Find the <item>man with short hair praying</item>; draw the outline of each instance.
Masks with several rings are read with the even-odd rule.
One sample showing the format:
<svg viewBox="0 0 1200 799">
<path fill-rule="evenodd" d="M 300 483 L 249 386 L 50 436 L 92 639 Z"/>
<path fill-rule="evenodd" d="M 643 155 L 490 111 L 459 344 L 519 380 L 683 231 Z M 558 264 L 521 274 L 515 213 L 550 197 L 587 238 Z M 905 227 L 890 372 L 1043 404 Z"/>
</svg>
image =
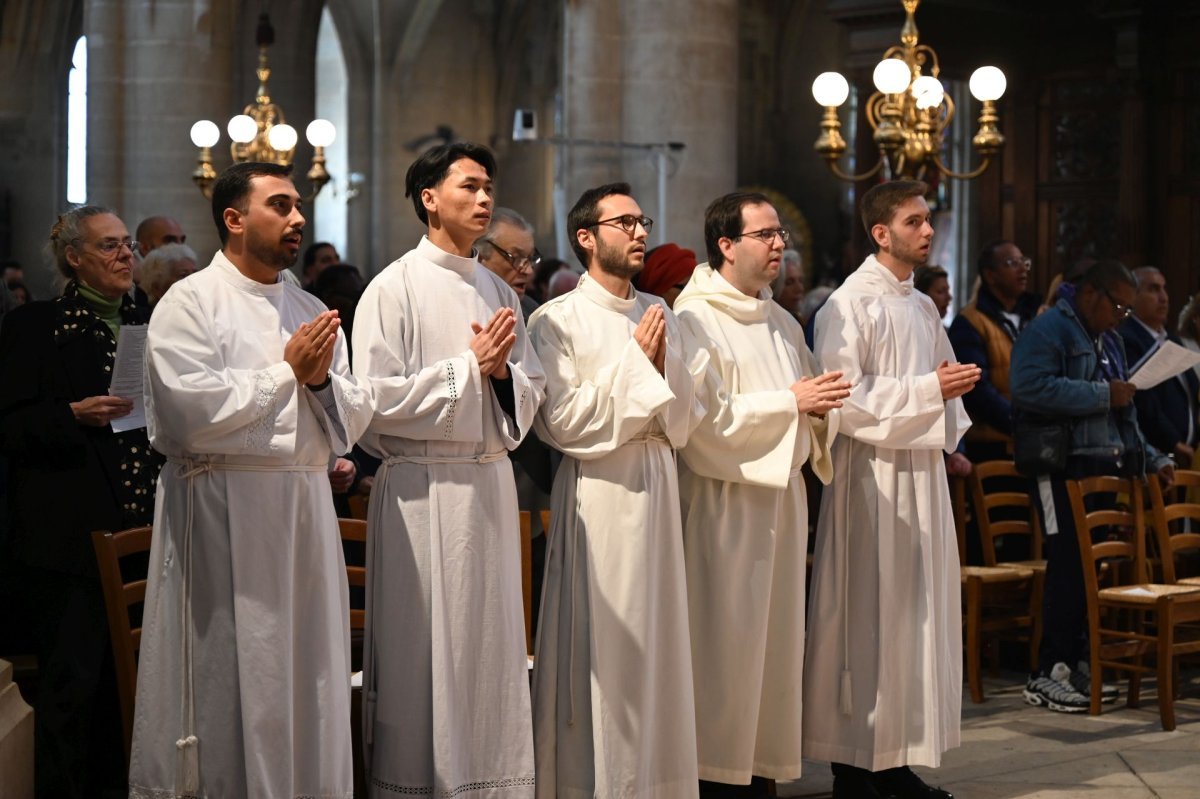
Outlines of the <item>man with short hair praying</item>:
<svg viewBox="0 0 1200 799">
<path fill-rule="evenodd" d="M 415 248 L 380 272 L 364 292 L 357 309 L 354 331 L 355 374 L 373 389 L 377 411 L 360 445 L 383 462 L 372 487 L 368 537 L 367 636 L 364 654 L 364 744 L 371 797 L 442 796 L 532 797 L 534 790 L 533 749 L 522 592 L 517 498 L 508 454 L 526 437 L 543 397 L 543 372 L 526 338 L 516 293 L 478 261 L 473 245 L 491 222 L 496 165 L 491 151 L 475 144 L 455 143 L 432 148 L 409 166 L 405 189 L 428 233 Z"/>
<path fill-rule="evenodd" d="M 695 724 L 675 449 L 682 447 L 703 413 L 696 391 L 704 369 L 703 359 L 688 367 L 674 316 L 660 299 L 632 290 L 631 279 L 643 266 L 650 221 L 622 182 L 586 190 L 569 214 L 568 229 L 574 251 L 587 270 L 576 289 L 541 306 L 530 319 L 530 336 L 546 371 L 547 398 L 535 424 L 540 439 L 565 453 L 555 478 L 545 584 L 533 685 L 538 797 L 695 797 L 697 787 Z"/>
<path fill-rule="evenodd" d="M 803 743 L 805 757 L 834 763 L 834 798 L 947 799 L 949 793 L 925 785 L 907 766 L 938 766 L 942 752 L 959 744 L 962 676 L 959 557 L 943 454 L 953 452 L 970 422 L 959 398 L 975 384 L 981 371 L 972 364 L 957 364 L 933 301 L 913 288 L 912 271 L 927 260 L 933 233 L 924 182 L 896 180 L 873 187 L 862 198 L 862 219 L 875 251 L 830 297 L 816 317 L 816 354 L 825 369 L 841 371 L 853 387 L 840 412 L 840 435 L 833 447 L 834 477 L 822 496 L 810 597 L 805 669 Z"/>
</svg>

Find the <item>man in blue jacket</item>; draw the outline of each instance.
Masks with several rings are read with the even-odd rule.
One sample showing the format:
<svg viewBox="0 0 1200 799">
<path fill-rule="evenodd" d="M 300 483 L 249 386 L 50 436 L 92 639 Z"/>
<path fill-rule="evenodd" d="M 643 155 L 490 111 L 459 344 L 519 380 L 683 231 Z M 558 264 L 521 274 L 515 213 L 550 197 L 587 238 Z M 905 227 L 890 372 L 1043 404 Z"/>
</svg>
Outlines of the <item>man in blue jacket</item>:
<svg viewBox="0 0 1200 799">
<path fill-rule="evenodd" d="M 1029 703 L 1062 712 L 1083 712 L 1089 708 L 1089 676 L 1087 672 L 1086 599 L 1076 532 L 1065 481 L 1100 474 L 1121 474 L 1141 478 L 1149 468 L 1166 484 L 1174 478 L 1172 461 L 1145 443 L 1133 403 L 1135 388 L 1128 380 L 1128 364 L 1120 338 L 1109 333 L 1131 314 L 1137 285 L 1134 276 L 1120 262 L 1108 260 L 1091 265 L 1074 289 L 1026 327 L 1013 348 L 1011 379 L 1014 414 L 1037 425 L 1014 424 L 1015 446 L 1020 451 L 1023 437 L 1066 426 L 1066 463 L 1060 470 L 1047 466 L 1037 469 L 1035 500 L 1045 533 L 1046 581 L 1043 602 L 1043 636 L 1040 647 L 1038 670 L 1031 675 L 1023 696 Z M 1102 701 L 1116 701 L 1116 691 L 1106 687 Z"/>
</svg>

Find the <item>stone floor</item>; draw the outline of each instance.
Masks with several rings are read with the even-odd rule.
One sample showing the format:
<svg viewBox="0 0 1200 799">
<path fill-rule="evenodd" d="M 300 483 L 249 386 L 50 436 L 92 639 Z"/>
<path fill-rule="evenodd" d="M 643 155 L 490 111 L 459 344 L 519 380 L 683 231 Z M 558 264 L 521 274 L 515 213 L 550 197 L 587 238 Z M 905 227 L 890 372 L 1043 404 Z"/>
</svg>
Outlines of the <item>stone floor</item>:
<svg viewBox="0 0 1200 799">
<path fill-rule="evenodd" d="M 1200 679 L 1193 669 L 1176 706 L 1177 730 L 1167 733 L 1161 729 L 1153 680 L 1143 684 L 1140 709 L 1126 708 L 1123 682 L 1120 702 L 1105 707 L 1101 716 L 1056 713 L 1024 704 L 1020 674 L 1007 674 L 985 681 L 986 701 L 976 706 L 964 695 L 962 746 L 945 754 L 940 770 L 917 769 L 927 781 L 952 791 L 957 799 L 1200 799 Z M 827 764 L 805 761 L 805 777 L 776 786 L 779 797 L 829 798 L 832 781 Z"/>
</svg>

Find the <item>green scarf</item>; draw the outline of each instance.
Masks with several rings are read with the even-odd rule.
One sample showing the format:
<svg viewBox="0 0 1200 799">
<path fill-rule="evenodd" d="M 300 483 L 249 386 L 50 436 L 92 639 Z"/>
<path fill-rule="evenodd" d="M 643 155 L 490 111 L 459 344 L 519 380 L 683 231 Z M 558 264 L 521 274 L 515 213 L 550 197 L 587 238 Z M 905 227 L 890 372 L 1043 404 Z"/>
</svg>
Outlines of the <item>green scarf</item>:
<svg viewBox="0 0 1200 799">
<path fill-rule="evenodd" d="M 107 325 L 116 340 L 122 321 L 120 313 L 123 297 L 119 296 L 115 299 L 110 299 L 102 295 L 81 281 L 77 281 L 77 287 L 79 295 L 96 315 Z"/>
</svg>

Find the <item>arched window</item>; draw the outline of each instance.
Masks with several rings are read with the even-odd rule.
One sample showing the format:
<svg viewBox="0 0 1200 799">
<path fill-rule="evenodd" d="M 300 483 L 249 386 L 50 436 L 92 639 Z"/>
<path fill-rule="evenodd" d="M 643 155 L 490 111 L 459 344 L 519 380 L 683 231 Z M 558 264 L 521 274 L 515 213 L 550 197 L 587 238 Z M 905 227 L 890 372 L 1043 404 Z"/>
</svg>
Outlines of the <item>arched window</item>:
<svg viewBox="0 0 1200 799">
<path fill-rule="evenodd" d="M 87 48 L 86 37 L 80 36 L 74 49 L 68 83 L 67 139 L 67 201 L 72 204 L 85 203 L 87 199 L 86 170 L 87 128 Z"/>
<path fill-rule="evenodd" d="M 323 11 L 317 39 L 316 68 L 316 94 L 315 103 L 316 117 L 327 119 L 336 127 L 336 139 L 325 151 L 327 168 L 334 180 L 317 196 L 315 203 L 316 224 L 314 241 L 327 241 L 333 244 L 346 260 L 352 263 L 361 256 L 347 252 L 347 200 L 345 194 L 349 172 L 348 149 L 348 106 L 347 97 L 348 77 L 341 44 L 330 12 L 327 6 Z M 366 264 L 355 264 L 362 267 Z"/>
</svg>

